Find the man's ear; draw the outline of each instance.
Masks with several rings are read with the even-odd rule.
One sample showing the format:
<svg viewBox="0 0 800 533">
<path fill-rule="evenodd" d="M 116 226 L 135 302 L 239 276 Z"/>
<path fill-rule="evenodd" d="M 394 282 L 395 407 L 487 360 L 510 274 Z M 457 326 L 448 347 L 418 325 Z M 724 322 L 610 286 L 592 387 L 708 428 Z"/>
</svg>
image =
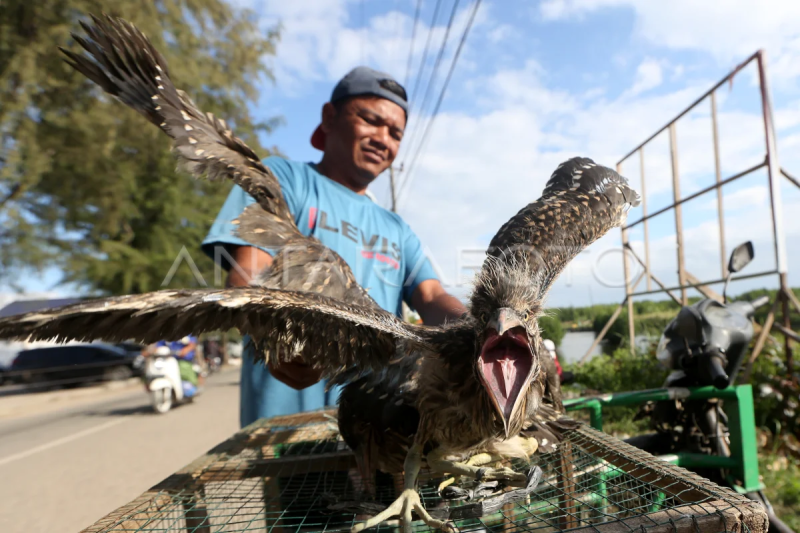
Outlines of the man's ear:
<svg viewBox="0 0 800 533">
<path fill-rule="evenodd" d="M 323 105 L 322 112 L 321 125 L 323 132 L 328 133 L 332 130 L 335 119 L 336 120 L 338 112 L 332 103 L 328 102 Z"/>
</svg>

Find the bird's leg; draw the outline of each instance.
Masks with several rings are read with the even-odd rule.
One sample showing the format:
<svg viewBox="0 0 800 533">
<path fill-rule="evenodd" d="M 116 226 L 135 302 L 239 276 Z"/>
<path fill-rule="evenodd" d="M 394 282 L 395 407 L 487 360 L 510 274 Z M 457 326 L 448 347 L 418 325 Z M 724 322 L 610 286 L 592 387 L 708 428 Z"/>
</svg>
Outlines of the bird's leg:
<svg viewBox="0 0 800 533">
<path fill-rule="evenodd" d="M 405 478 L 404 483 L 404 489 L 400 496 L 387 508 L 364 522 L 357 524 L 351 529 L 351 533 L 358 533 L 368 528 L 376 526 L 394 516 L 402 516 L 403 533 L 412 533 L 412 511 L 416 512 L 423 522 L 431 528 L 446 531 L 455 531 L 454 527 L 445 521 L 435 519 L 423 508 L 416 486 L 417 477 L 421 467 L 421 444 L 415 442 L 409 450 L 404 463 Z"/>
<path fill-rule="evenodd" d="M 482 466 L 494 462 L 500 461 L 503 459 L 499 455 L 487 453 L 483 452 L 484 453 L 478 453 L 470 457 L 464 464 L 468 466 Z M 438 490 L 440 492 L 445 488 L 455 482 L 456 478 L 455 475 L 445 480 L 439 485 Z"/>
<path fill-rule="evenodd" d="M 427 454 L 426 459 L 429 467 L 434 471 L 438 472 L 470 477 L 479 481 L 505 481 L 511 485 L 520 486 L 525 486 L 528 477 L 523 473 L 516 472 L 509 468 L 485 468 L 448 460 L 444 459 L 446 452 L 439 447 Z"/>
</svg>

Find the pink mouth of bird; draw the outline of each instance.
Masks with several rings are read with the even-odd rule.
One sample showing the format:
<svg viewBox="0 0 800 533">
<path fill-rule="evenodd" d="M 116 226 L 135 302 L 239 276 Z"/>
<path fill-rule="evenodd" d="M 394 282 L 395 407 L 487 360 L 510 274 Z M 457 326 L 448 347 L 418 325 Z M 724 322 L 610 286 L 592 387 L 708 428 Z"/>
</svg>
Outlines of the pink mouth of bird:
<svg viewBox="0 0 800 533">
<path fill-rule="evenodd" d="M 507 422 L 520 394 L 528 379 L 533 367 L 533 355 L 531 351 L 525 329 L 521 327 L 515 327 L 499 336 L 495 330 L 490 330 L 483 345 L 479 362 L 481 374 L 485 384 L 488 388 L 494 402 Z"/>
</svg>

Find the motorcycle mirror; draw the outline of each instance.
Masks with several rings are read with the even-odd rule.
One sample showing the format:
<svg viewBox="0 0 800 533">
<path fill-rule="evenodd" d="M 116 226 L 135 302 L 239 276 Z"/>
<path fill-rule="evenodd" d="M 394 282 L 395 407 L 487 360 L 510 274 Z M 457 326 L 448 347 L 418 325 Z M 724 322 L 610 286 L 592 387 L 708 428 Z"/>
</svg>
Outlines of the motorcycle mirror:
<svg viewBox="0 0 800 533">
<path fill-rule="evenodd" d="M 729 261 L 728 268 L 728 272 L 723 289 L 723 302 L 727 304 L 727 288 L 733 273 L 741 271 L 745 266 L 751 262 L 754 257 L 754 249 L 751 241 L 746 242 L 741 244 L 732 251 Z"/>
<path fill-rule="evenodd" d="M 744 267 L 752 261 L 754 257 L 754 249 L 751 241 L 744 242 L 735 248 L 732 252 L 729 260 L 728 269 L 730 273 L 740 272 Z"/>
</svg>

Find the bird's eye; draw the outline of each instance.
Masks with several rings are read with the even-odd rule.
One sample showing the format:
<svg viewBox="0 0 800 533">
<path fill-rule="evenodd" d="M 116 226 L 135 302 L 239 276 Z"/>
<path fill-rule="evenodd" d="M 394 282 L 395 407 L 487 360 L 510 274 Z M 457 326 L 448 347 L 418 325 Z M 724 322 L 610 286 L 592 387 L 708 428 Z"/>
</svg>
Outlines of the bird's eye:
<svg viewBox="0 0 800 533">
<path fill-rule="evenodd" d="M 529 311 L 525 311 L 523 314 L 523 319 L 524 321 L 528 321 L 530 317 L 530 313 Z"/>
</svg>

